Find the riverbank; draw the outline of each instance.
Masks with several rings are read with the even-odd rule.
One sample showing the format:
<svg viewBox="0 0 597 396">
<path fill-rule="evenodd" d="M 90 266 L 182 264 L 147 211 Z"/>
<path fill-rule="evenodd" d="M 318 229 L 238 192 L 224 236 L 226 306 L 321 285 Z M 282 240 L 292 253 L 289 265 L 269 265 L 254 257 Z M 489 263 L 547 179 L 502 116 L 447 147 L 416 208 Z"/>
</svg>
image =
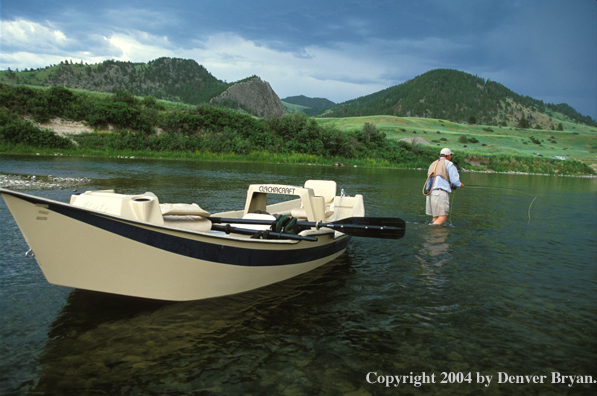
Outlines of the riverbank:
<svg viewBox="0 0 597 396">
<path fill-rule="evenodd" d="M 374 150 L 367 155 L 362 155 L 358 158 L 348 158 L 337 155 L 321 155 L 297 152 L 274 152 L 267 150 L 253 150 L 242 153 L 227 151 L 214 151 L 206 149 L 201 145 L 194 148 L 186 146 L 187 138 L 180 136 L 182 147 L 174 146 L 169 149 L 152 149 L 145 144 L 128 146 L 122 143 L 132 139 L 144 141 L 147 140 L 127 131 L 119 133 L 69 135 L 83 144 L 68 148 L 46 147 L 33 147 L 25 145 L 0 144 L 0 154 L 90 157 L 164 159 L 211 161 L 227 161 L 319 165 L 327 166 L 368 167 L 407 169 L 425 168 L 438 157 L 437 147 L 415 145 L 407 142 L 399 142 L 378 152 Z M 546 174 L 550 175 L 593 176 L 597 174 L 593 167 L 579 161 L 566 159 L 564 160 L 535 156 L 500 154 L 478 154 L 454 150 L 456 154 L 453 161 L 460 170 L 493 173 Z M 85 139 L 108 139 L 101 144 L 87 144 Z M 278 147 L 271 147 L 272 151 Z"/>
<path fill-rule="evenodd" d="M 597 175 L 572 175 L 562 174 L 534 173 L 514 171 L 498 172 L 490 170 L 484 171 L 475 170 L 461 169 L 460 172 L 467 173 L 482 173 L 507 174 L 520 175 L 543 176 L 569 177 L 588 178 L 597 178 Z"/>
<path fill-rule="evenodd" d="M 359 166 L 406 169 L 425 168 L 438 157 L 438 150 L 447 146 L 456 153 L 453 161 L 458 168 L 477 171 L 524 172 L 531 174 L 587 175 L 597 174 L 595 159 L 597 135 L 591 126 L 564 122 L 559 130 L 542 130 L 455 124 L 446 120 L 381 116 L 332 119 L 313 119 L 299 112 L 268 120 L 258 119 L 232 110 L 203 105 L 181 111 L 170 111 L 151 103 L 116 94 L 101 98 L 77 94 L 58 87 L 41 90 L 1 85 L 6 111 L 2 111 L 0 152 L 27 154 L 36 153 L 49 154 L 56 150 L 61 155 L 116 157 L 114 156 L 249 162 Z M 61 106 L 47 106 L 43 103 L 57 103 Z"/>
</svg>

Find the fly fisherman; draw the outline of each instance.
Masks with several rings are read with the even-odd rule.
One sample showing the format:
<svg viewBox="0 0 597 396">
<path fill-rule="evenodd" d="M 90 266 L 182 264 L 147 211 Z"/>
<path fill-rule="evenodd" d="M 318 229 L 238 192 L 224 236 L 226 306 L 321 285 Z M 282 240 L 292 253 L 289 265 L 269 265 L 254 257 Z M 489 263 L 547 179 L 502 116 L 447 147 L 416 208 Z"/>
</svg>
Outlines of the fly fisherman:
<svg viewBox="0 0 597 396">
<path fill-rule="evenodd" d="M 441 225 L 446 221 L 449 210 L 449 194 L 454 189 L 465 186 L 460 182 L 458 170 L 455 165 L 450 161 L 453 154 L 449 148 L 443 148 L 440 153 L 440 158 L 432 163 L 428 170 L 428 177 L 424 189 L 424 193 L 426 196 L 426 214 L 433 217 L 431 225 Z"/>
</svg>

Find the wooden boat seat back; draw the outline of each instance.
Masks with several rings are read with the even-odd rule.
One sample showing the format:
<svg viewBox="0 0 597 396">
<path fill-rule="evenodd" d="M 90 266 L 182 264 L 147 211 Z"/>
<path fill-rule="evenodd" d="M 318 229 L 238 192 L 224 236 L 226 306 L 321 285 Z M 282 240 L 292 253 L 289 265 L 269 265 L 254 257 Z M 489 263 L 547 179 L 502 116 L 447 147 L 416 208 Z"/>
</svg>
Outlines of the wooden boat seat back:
<svg viewBox="0 0 597 396">
<path fill-rule="evenodd" d="M 97 191 L 87 191 L 81 194 L 71 196 L 70 204 L 74 206 L 92 210 L 125 218 L 154 224 L 163 225 L 164 223 L 158 199 L 153 193 L 149 192 L 139 195 L 127 195 L 114 193 L 114 190 L 101 190 Z"/>
</svg>

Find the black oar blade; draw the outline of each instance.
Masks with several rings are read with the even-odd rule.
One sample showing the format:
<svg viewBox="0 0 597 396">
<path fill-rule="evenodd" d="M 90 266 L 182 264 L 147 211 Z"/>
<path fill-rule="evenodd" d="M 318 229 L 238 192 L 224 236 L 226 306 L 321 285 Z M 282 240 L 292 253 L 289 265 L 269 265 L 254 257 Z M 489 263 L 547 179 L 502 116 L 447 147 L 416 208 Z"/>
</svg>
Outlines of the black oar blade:
<svg viewBox="0 0 597 396">
<path fill-rule="evenodd" d="M 405 236 L 406 223 L 403 219 L 397 218 L 363 217 L 351 217 L 323 225 L 329 227 L 353 236 L 362 237 L 380 238 L 385 239 L 399 239 Z"/>
</svg>

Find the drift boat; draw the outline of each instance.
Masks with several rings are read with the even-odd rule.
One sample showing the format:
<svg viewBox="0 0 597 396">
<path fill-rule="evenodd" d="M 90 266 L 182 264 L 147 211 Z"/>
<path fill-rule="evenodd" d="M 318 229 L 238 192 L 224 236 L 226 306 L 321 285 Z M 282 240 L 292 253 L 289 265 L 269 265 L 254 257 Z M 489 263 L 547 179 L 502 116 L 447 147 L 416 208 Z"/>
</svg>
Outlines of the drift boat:
<svg viewBox="0 0 597 396">
<path fill-rule="evenodd" d="M 268 184 L 249 185 L 244 209 L 240 210 L 211 214 L 196 204 L 161 204 L 152 192 L 136 195 L 117 194 L 113 190 L 89 191 L 71 197 L 69 204 L 4 189 L 0 192 L 49 283 L 69 287 L 144 298 L 174 301 L 196 300 L 244 292 L 285 280 L 314 269 L 338 257 L 345 251 L 352 236 L 397 239 L 404 235 L 405 225 L 401 218 L 366 218 L 362 194 L 351 197 L 344 194 L 336 195 L 336 183 L 332 181 L 309 180 L 304 187 Z M 268 204 L 268 196 L 288 196 L 286 201 Z"/>
</svg>

